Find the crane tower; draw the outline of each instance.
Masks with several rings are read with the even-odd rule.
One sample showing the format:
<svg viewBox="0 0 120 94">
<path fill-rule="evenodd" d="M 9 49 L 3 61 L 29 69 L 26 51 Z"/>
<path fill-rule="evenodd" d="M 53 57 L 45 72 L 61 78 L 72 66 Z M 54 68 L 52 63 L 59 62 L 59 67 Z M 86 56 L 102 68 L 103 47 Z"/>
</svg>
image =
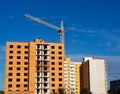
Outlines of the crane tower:
<svg viewBox="0 0 120 94">
<path fill-rule="evenodd" d="M 28 18 L 36 22 L 36 23 L 43 24 L 58 31 L 58 33 L 60 37 L 60 42 L 63 43 L 64 43 L 64 31 L 63 20 L 61 20 L 61 22 L 60 27 L 53 25 L 40 19 L 36 17 L 34 17 L 28 14 L 23 15 L 27 18 Z"/>
</svg>

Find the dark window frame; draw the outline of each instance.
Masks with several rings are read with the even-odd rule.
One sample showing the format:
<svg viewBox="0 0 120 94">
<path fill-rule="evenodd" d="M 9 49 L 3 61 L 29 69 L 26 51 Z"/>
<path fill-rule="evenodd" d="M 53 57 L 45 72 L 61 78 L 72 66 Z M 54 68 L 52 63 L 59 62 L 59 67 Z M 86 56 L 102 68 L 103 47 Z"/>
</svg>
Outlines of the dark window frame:
<svg viewBox="0 0 120 94">
<path fill-rule="evenodd" d="M 20 87 L 20 84 L 16 84 L 16 87 Z"/>
<path fill-rule="evenodd" d="M 13 48 L 14 46 L 13 45 L 9 45 L 9 48 Z"/>
<path fill-rule="evenodd" d="M 55 49 L 55 46 L 51 46 L 52 49 Z"/>
<path fill-rule="evenodd" d="M 62 49 L 62 46 L 58 46 L 58 49 Z"/>
<path fill-rule="evenodd" d="M 21 48 L 21 45 L 17 45 L 17 48 Z"/>
<path fill-rule="evenodd" d="M 17 54 L 21 54 L 21 51 L 17 51 Z"/>
<path fill-rule="evenodd" d="M 9 59 L 13 59 L 13 56 L 9 56 Z"/>
<path fill-rule="evenodd" d="M 13 50 L 10 50 L 9 53 L 12 54 L 13 52 Z"/>
</svg>

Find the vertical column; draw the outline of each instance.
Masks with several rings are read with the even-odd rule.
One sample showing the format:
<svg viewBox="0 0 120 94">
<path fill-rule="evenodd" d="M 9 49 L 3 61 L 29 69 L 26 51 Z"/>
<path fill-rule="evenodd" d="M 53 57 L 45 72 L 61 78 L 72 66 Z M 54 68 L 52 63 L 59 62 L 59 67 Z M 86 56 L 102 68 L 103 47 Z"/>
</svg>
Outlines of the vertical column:
<svg viewBox="0 0 120 94">
<path fill-rule="evenodd" d="M 36 47 L 35 43 L 31 42 L 29 44 L 29 91 L 31 91 L 35 92 L 35 78 L 36 64 Z"/>
</svg>

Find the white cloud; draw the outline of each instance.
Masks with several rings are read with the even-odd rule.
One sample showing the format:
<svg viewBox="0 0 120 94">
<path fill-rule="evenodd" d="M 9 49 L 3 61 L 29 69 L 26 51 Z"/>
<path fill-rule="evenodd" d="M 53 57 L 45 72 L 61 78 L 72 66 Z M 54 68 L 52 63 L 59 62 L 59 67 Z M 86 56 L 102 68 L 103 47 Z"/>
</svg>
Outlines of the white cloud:
<svg viewBox="0 0 120 94">
<path fill-rule="evenodd" d="M 70 55 L 66 55 L 71 58 L 71 62 L 72 61 L 75 62 L 73 61 L 81 62 L 83 57 L 86 55 L 83 54 L 74 54 Z"/>
<path fill-rule="evenodd" d="M 77 28 L 76 26 L 73 26 L 65 28 L 69 31 L 74 31 L 79 32 L 88 33 L 92 34 L 95 33 L 96 31 L 92 29 L 82 29 L 81 27 Z M 92 36 L 93 36 L 94 35 L 92 35 Z"/>
<path fill-rule="evenodd" d="M 83 57 L 95 57 L 93 56 L 100 58 L 101 59 L 105 59 L 107 63 L 110 62 L 120 63 L 120 56 L 106 56 L 98 55 L 94 55 L 80 54 L 73 54 L 69 55 L 66 55 L 71 58 L 71 61 L 81 61 Z"/>
<path fill-rule="evenodd" d="M 120 45 L 118 45 L 118 47 L 117 45 L 115 49 L 112 50 L 118 50 L 116 51 L 120 50 Z"/>
<path fill-rule="evenodd" d="M 111 30 L 116 33 L 120 33 L 120 32 L 119 28 L 118 30 Z"/>
<path fill-rule="evenodd" d="M 77 40 L 76 39 L 72 39 L 72 42 L 76 42 Z"/>
<path fill-rule="evenodd" d="M 4 56 L 0 56 L 0 60 L 2 59 L 6 59 L 5 58 Z"/>
<path fill-rule="evenodd" d="M 13 15 L 9 15 L 8 17 L 9 19 L 13 19 L 15 17 Z"/>
<path fill-rule="evenodd" d="M 4 46 L 0 46 L 0 60 L 5 59 L 5 55 L 6 47 Z"/>
<path fill-rule="evenodd" d="M 6 47 L 4 46 L 0 46 L 0 52 L 5 52 Z"/>
<path fill-rule="evenodd" d="M 106 42 L 106 46 L 109 47 L 111 46 L 111 42 Z"/>
<path fill-rule="evenodd" d="M 98 55 L 97 57 L 101 59 L 102 59 L 106 60 L 106 64 L 107 74 L 107 81 L 109 86 L 109 81 L 114 80 L 120 79 L 120 67 L 119 69 L 120 63 L 120 56 L 104 56 L 100 55 L 102 56 Z M 79 54 L 73 54 L 71 55 L 67 55 L 71 58 L 71 61 L 75 62 L 73 61 L 78 62 L 82 62 L 82 58 L 86 56 L 90 57 L 89 56 L 91 57 L 95 55 L 91 55 Z"/>
</svg>

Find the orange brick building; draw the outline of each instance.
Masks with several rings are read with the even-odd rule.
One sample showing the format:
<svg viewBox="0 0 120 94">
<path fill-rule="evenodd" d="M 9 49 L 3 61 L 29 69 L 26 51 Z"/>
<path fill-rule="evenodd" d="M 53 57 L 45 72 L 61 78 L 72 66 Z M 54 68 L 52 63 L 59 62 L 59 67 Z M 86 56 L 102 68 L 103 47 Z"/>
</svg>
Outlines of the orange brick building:
<svg viewBox="0 0 120 94">
<path fill-rule="evenodd" d="M 5 85 L 5 94 L 54 94 L 55 92 L 57 93 L 59 88 L 64 88 L 64 45 L 60 43 L 47 43 L 43 41 L 40 39 L 35 39 L 34 42 L 7 42 L 6 47 L 6 66 Z"/>
</svg>

